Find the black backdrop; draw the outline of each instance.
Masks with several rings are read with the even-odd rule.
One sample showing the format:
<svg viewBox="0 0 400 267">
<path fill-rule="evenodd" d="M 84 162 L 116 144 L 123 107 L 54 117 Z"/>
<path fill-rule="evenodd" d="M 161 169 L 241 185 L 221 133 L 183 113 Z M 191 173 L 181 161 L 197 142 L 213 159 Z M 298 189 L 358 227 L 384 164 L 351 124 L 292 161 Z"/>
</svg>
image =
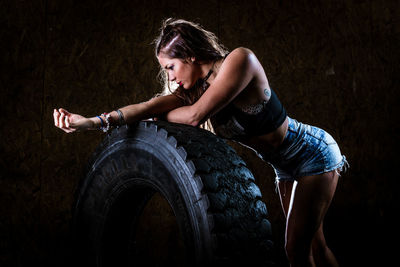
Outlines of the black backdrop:
<svg viewBox="0 0 400 267">
<path fill-rule="evenodd" d="M 160 85 L 155 79 L 158 69 L 151 43 L 157 34 L 162 18 L 177 17 L 196 21 L 217 34 L 221 41 L 231 50 L 241 45 L 254 51 L 264 66 L 271 84 L 292 117 L 328 130 L 338 142 L 351 165 L 350 170 L 340 180 L 335 198 L 327 215 L 325 227 L 328 242 L 343 266 L 384 264 L 390 258 L 395 202 L 395 175 L 398 157 L 396 151 L 399 138 L 398 115 L 399 5 L 398 0 L 376 1 L 371 0 L 331 1 L 230 1 L 216 0 L 194 1 L 175 0 L 165 1 L 94 1 L 0 0 L 1 39 L 0 115 L 0 266 L 22 266 L 32 263 L 39 263 L 43 266 L 56 266 L 68 261 L 71 246 L 69 225 L 74 191 L 88 158 L 103 136 L 99 131 L 68 135 L 53 127 L 52 108 L 63 107 L 73 112 L 91 116 L 129 104 L 144 101 L 159 91 Z M 236 144 L 232 144 L 253 170 L 270 213 L 277 245 L 283 247 L 284 220 L 274 188 L 274 176 L 271 168 L 245 149 Z"/>
</svg>

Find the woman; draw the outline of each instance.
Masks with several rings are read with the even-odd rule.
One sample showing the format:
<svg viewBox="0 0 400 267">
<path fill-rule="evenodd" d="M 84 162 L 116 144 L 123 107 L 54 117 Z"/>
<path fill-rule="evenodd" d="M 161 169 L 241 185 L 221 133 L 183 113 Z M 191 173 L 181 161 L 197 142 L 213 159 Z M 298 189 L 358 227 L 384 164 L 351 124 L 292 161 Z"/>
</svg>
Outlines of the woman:
<svg viewBox="0 0 400 267">
<path fill-rule="evenodd" d="M 159 36 L 156 40 L 155 54 L 160 64 L 165 87 L 169 93 L 153 98 L 146 102 L 127 106 L 114 111 L 90 118 L 70 113 L 64 109 L 54 110 L 55 125 L 68 133 L 100 128 L 105 132 L 111 127 L 144 119 L 163 116 L 170 122 L 181 123 L 198 126 L 210 119 L 217 135 L 238 141 L 256 150 L 264 160 L 269 162 L 274 168 L 282 206 L 287 220 L 285 246 L 288 258 L 292 266 L 337 265 L 336 259 L 326 244 L 323 232 L 323 220 L 335 191 L 340 171 L 347 163 L 345 157 L 341 155 L 338 146 L 331 136 L 321 129 L 300 123 L 288 117 L 285 110 L 274 92 L 270 87 L 264 70 L 254 53 L 246 48 L 237 48 L 229 53 L 219 44 L 215 35 L 205 30 L 198 25 L 187 21 L 169 19 L 164 22 Z M 173 84 L 178 88 L 170 89 Z"/>
</svg>

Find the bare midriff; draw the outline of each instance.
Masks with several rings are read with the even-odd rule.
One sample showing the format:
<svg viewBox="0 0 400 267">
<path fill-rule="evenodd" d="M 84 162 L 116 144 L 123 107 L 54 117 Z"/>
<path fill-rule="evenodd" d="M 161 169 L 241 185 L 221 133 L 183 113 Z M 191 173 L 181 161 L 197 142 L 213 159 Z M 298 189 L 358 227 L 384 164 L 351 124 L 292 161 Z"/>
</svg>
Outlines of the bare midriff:
<svg viewBox="0 0 400 267">
<path fill-rule="evenodd" d="M 267 153 L 275 149 L 281 145 L 286 135 L 288 128 L 288 118 L 286 117 L 285 121 L 274 131 L 265 135 L 255 136 L 245 140 L 241 140 L 240 142 L 252 148 L 261 153 Z"/>
</svg>

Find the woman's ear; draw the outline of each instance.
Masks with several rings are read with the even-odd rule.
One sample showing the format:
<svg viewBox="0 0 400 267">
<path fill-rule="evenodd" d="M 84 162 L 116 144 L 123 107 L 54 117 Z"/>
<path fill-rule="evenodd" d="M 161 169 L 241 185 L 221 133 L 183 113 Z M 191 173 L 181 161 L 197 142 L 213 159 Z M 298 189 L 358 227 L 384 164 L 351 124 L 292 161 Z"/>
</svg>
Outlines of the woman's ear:
<svg viewBox="0 0 400 267">
<path fill-rule="evenodd" d="M 194 57 L 189 57 L 185 59 L 186 63 L 191 64 L 195 64 L 196 62 L 196 58 Z"/>
</svg>

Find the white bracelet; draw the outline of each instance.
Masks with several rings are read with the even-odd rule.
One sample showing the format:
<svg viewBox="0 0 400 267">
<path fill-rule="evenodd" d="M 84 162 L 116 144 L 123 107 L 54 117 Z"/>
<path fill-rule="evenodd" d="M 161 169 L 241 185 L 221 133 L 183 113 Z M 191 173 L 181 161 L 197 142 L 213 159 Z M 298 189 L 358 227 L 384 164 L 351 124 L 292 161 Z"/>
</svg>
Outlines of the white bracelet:
<svg viewBox="0 0 400 267">
<path fill-rule="evenodd" d="M 106 125 L 105 127 L 101 126 L 103 127 L 100 127 L 100 131 L 101 130 L 104 132 L 108 132 L 110 130 L 111 126 L 110 127 L 110 122 L 109 118 L 111 117 L 110 113 L 102 113 L 104 114 L 100 114 L 105 117 L 105 121 Z"/>
</svg>

